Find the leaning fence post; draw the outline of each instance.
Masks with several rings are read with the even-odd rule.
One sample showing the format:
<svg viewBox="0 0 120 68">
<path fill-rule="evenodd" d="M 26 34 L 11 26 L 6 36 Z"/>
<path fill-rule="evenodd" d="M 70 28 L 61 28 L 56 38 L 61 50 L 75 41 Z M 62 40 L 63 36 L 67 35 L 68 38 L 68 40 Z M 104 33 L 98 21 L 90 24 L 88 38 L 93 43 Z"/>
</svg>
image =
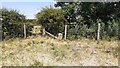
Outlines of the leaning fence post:
<svg viewBox="0 0 120 68">
<path fill-rule="evenodd" d="M 64 38 L 66 41 L 67 33 L 67 25 L 65 25 L 65 33 Z"/>
<path fill-rule="evenodd" d="M 24 38 L 26 38 L 26 26 L 24 22 Z"/>
</svg>

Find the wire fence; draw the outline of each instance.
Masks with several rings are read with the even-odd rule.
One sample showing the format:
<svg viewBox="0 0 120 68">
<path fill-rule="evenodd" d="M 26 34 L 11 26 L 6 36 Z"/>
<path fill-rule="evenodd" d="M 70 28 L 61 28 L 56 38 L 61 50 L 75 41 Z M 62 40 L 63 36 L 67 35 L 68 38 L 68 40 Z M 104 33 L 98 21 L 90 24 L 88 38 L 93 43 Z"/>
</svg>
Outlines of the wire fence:
<svg viewBox="0 0 120 68">
<path fill-rule="evenodd" d="M 26 32 L 26 36 L 31 36 L 32 35 L 32 31 L 31 33 L 33 26 L 35 26 L 35 24 L 30 24 L 18 23 L 20 24 L 16 23 L 12 24 L 14 23 L 11 24 L 6 25 L 8 26 L 4 25 L 2 25 L 2 29 L 3 27 L 2 32 L 2 38 L 5 39 L 14 38 L 19 37 L 23 38 L 25 35 L 24 33 Z M 25 24 L 25 28 L 24 26 Z M 26 30 L 27 31 L 25 31 L 25 30 Z"/>
<path fill-rule="evenodd" d="M 1 34 L 0 38 L 6 39 L 18 37 L 23 37 L 21 38 L 26 37 L 36 34 L 32 32 L 35 25 L 36 26 L 40 26 L 40 24 L 30 24 L 18 23 L 20 24 L 16 23 L 13 23 L 11 24 L 6 25 L 8 26 L 2 25 L 3 30 L 2 28 L 0 31 L 0 36 Z M 67 30 L 67 39 L 79 39 L 83 38 L 96 39 L 98 35 L 97 32 L 98 34 L 98 24 L 96 24 L 91 26 L 85 25 L 80 26 L 82 25 L 68 25 Z M 99 36 L 100 34 L 100 39 L 102 39 L 106 38 L 111 39 L 113 37 L 115 39 L 117 39 L 118 35 L 118 26 L 117 24 L 113 26 L 114 25 L 109 25 L 108 27 L 104 26 L 106 25 L 104 24 L 101 23 L 100 27 L 101 25 L 99 32 L 100 30 Z M 41 35 L 42 33 L 42 28 L 37 31 L 41 31 Z M 64 31 L 62 33 L 65 37 L 64 33 L 65 35 L 65 31 Z M 5 28 L 6 27 L 8 28 Z"/>
</svg>

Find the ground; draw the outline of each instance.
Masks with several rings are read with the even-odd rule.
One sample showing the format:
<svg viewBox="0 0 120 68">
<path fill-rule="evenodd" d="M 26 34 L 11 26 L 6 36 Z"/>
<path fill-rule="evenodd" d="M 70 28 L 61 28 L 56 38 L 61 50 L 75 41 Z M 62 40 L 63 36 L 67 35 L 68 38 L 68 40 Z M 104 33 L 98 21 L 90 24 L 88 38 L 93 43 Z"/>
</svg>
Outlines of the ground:
<svg viewBox="0 0 120 68">
<path fill-rule="evenodd" d="M 73 41 L 67 40 L 58 40 L 47 37 L 35 36 L 37 37 L 32 36 L 25 39 L 19 39 L 21 38 L 12 39 L 5 41 L 0 42 L 0 47 L 2 51 L 0 54 L 2 54 L 2 57 L 1 55 L 0 59 L 2 63 L 0 65 L 5 66 L 40 66 L 118 66 L 118 57 L 115 49 L 118 47 L 117 41 L 99 41 L 99 42 L 95 40 L 82 39 L 78 40 L 71 40 Z"/>
</svg>

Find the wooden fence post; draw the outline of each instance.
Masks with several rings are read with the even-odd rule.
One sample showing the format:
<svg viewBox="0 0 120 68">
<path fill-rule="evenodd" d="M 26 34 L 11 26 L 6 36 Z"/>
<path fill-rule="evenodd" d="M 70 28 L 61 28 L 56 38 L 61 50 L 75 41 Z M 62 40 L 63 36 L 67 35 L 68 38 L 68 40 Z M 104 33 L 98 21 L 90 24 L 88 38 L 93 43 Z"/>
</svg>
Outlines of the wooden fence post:
<svg viewBox="0 0 120 68">
<path fill-rule="evenodd" d="M 43 26 L 42 31 L 42 35 L 45 36 L 45 28 Z"/>
<path fill-rule="evenodd" d="M 98 23 L 98 27 L 97 34 L 97 40 L 101 39 L 100 38 L 100 23 Z"/>
<path fill-rule="evenodd" d="M 24 22 L 24 38 L 26 38 L 26 26 Z"/>
<path fill-rule="evenodd" d="M 66 41 L 67 33 L 67 25 L 65 25 L 65 31 L 64 38 Z"/>
</svg>

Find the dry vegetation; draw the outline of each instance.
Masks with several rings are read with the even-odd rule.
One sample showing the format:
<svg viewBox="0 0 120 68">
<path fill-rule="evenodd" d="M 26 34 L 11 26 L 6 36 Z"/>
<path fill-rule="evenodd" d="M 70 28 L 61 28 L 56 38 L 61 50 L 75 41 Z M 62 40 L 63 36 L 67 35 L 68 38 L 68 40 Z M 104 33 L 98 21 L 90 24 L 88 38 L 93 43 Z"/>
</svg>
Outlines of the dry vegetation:
<svg viewBox="0 0 120 68">
<path fill-rule="evenodd" d="M 86 40 L 88 39 L 80 40 L 76 40 L 72 41 L 68 40 L 64 41 L 64 40 L 61 41 L 49 38 L 50 37 L 43 37 L 39 36 L 37 37 L 30 37 L 26 39 L 13 39 L 1 42 L 0 47 L 3 50 L 0 52 L 0 56 L 2 52 L 2 56 L 1 55 L 0 60 L 2 60 L 2 64 L 0 65 L 9 66 L 11 65 L 16 66 L 55 66 L 53 65 L 62 66 L 82 66 L 100 66 L 98 65 L 105 66 L 117 66 L 118 64 L 118 55 L 115 51 L 116 47 L 118 47 L 117 41 L 107 42 L 109 41 L 99 41 L 99 44 L 97 41 L 93 40 Z"/>
</svg>

